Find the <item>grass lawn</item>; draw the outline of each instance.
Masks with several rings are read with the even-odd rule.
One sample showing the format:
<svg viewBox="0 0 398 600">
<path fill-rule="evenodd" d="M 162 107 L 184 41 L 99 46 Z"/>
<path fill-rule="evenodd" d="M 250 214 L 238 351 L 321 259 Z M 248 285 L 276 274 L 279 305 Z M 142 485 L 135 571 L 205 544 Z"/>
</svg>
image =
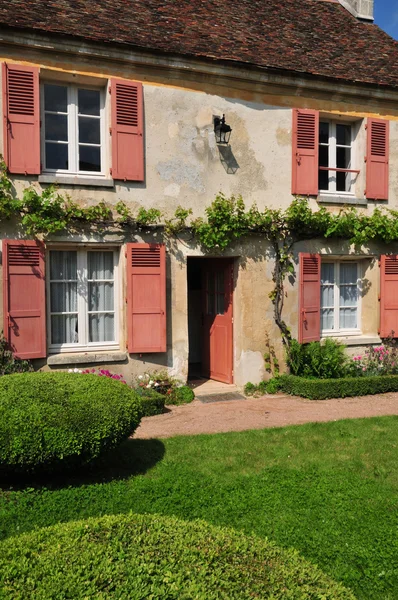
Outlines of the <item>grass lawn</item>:
<svg viewBox="0 0 398 600">
<path fill-rule="evenodd" d="M 271 539 L 281 546 L 296 548 L 309 560 L 318 564 L 323 571 L 353 590 L 359 599 L 397 600 L 398 596 L 398 417 L 381 417 L 236 433 L 173 438 L 168 440 L 130 440 L 100 465 L 85 472 L 80 478 L 33 483 L 23 489 L 5 487 L 0 493 L 0 536 L 5 537 L 62 521 L 129 511 L 167 514 L 189 519 L 201 518 L 215 524 L 228 526 Z"/>
</svg>

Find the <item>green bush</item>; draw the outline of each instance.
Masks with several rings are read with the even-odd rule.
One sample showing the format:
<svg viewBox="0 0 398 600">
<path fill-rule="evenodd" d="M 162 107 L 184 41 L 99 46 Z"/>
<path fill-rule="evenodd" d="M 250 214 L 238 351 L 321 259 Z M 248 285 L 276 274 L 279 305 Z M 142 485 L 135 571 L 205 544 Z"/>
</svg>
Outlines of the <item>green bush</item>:
<svg viewBox="0 0 398 600">
<path fill-rule="evenodd" d="M 254 384 L 250 382 L 249 382 L 245 384 L 244 389 L 244 394 L 247 396 L 252 396 L 256 393 L 258 389 L 257 385 Z"/>
<path fill-rule="evenodd" d="M 373 376 L 354 378 L 350 377 L 335 379 L 309 379 L 298 377 L 291 375 L 283 375 L 278 378 L 281 390 L 286 393 L 303 397 L 315 400 L 319 400 L 331 398 L 339 398 L 368 395 L 398 391 L 398 375 Z"/>
<path fill-rule="evenodd" d="M 306 600 L 354 600 L 352 593 L 301 557 L 297 551 L 281 549 L 271 542 L 228 529 L 215 527 L 201 521 L 187 522 L 165 516 L 128 514 L 109 516 L 62 524 L 39 530 L 7 540 L 0 545 L 0 585 L 3 599 L 29 598 L 33 600 L 66 598 L 85 599 L 131 598 L 217 600 L 264 598 Z"/>
<path fill-rule="evenodd" d="M 6 375 L 15 373 L 32 372 L 33 368 L 32 364 L 27 360 L 23 360 L 15 358 L 12 352 L 8 347 L 8 343 L 4 337 L 5 336 L 0 335 L 0 375 Z"/>
<path fill-rule="evenodd" d="M 343 377 L 347 375 L 347 367 L 349 359 L 345 352 L 345 346 L 334 340 L 329 338 L 320 342 L 312 342 L 308 344 L 300 344 L 296 340 L 292 340 L 290 346 L 287 351 L 287 363 L 292 374 L 309 378 L 319 378 L 326 379 Z"/>
<path fill-rule="evenodd" d="M 183 385 L 183 386 L 173 388 L 169 390 L 166 396 L 166 404 L 173 405 L 178 405 L 185 404 L 189 403 L 193 401 L 195 397 L 194 391 L 188 386 Z"/>
<path fill-rule="evenodd" d="M 58 373 L 29 373 L 9 375 L 0 378 L 0 472 L 10 473 L 58 470 L 86 463 L 97 457 L 103 452 L 116 446 L 124 439 L 131 435 L 139 423 L 141 415 L 141 404 L 137 394 L 126 385 L 118 381 L 94 375 L 56 372 Z"/>
<path fill-rule="evenodd" d="M 142 416 L 153 416 L 164 412 L 165 400 L 165 396 L 159 393 L 152 389 L 135 388 L 135 390 L 140 397 L 143 413 L 142 411 Z"/>
</svg>

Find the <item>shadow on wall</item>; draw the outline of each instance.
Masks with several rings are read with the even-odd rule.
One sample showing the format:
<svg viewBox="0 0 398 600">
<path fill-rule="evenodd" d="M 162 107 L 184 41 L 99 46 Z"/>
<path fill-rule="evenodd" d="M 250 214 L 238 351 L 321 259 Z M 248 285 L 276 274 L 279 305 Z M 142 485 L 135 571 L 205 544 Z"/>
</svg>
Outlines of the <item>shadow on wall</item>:
<svg viewBox="0 0 398 600">
<path fill-rule="evenodd" d="M 221 163 L 225 170 L 227 174 L 235 174 L 239 168 L 239 165 L 234 155 L 230 146 L 218 146 L 220 158 Z"/>
</svg>

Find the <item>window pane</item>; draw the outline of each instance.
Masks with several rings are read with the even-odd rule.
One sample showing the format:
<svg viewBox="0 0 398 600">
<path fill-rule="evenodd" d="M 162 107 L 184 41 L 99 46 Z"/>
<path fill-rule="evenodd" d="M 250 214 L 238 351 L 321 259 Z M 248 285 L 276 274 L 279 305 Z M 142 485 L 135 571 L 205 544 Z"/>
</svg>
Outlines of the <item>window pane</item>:
<svg viewBox="0 0 398 600">
<path fill-rule="evenodd" d="M 50 251 L 50 280 L 77 280 L 77 255 L 76 251 Z"/>
<path fill-rule="evenodd" d="M 336 164 L 337 168 L 341 168 L 350 169 L 351 167 L 351 149 L 349 148 L 339 148 L 339 146 L 336 150 Z"/>
<path fill-rule="evenodd" d="M 318 188 L 320 190 L 328 190 L 329 188 L 329 178 L 328 171 L 319 171 L 319 175 Z"/>
<path fill-rule="evenodd" d="M 80 89 L 78 91 L 78 109 L 80 114 L 100 116 L 100 91 L 96 90 Z"/>
<path fill-rule="evenodd" d="M 97 172 L 101 171 L 101 153 L 99 147 L 79 146 L 79 151 L 80 155 L 79 160 L 79 171 L 88 171 Z"/>
<path fill-rule="evenodd" d="M 45 114 L 45 136 L 46 140 L 68 141 L 68 119 L 67 115 Z"/>
<path fill-rule="evenodd" d="M 104 252 L 97 251 L 93 251 L 88 253 L 88 280 L 100 280 L 109 279 L 113 280 L 114 274 L 113 256 L 113 252 L 108 251 Z"/>
<path fill-rule="evenodd" d="M 51 313 L 64 312 L 77 312 L 77 283 L 51 283 Z"/>
<path fill-rule="evenodd" d="M 345 308 L 340 310 L 340 329 L 357 329 L 357 308 Z"/>
<path fill-rule="evenodd" d="M 114 341 L 115 338 L 114 333 L 114 314 L 102 314 L 100 315 L 89 315 L 89 342 L 105 342 Z"/>
<path fill-rule="evenodd" d="M 340 306 L 356 306 L 358 299 L 358 290 L 356 285 L 345 285 L 340 287 Z"/>
<path fill-rule="evenodd" d="M 329 140 L 329 123 L 324 122 L 320 122 L 319 129 L 319 142 L 328 144 Z"/>
<path fill-rule="evenodd" d="M 350 192 L 351 190 L 352 178 L 352 174 L 348 173 L 338 172 L 336 175 L 336 190 L 339 192 Z"/>
<path fill-rule="evenodd" d="M 45 110 L 49 111 L 60 112 L 67 112 L 68 107 L 67 96 L 67 87 L 58 85 L 46 84 L 44 87 L 44 92 Z"/>
<path fill-rule="evenodd" d="M 334 328 L 334 309 L 321 309 L 321 330 L 333 330 Z"/>
<path fill-rule="evenodd" d="M 46 169 L 61 169 L 66 170 L 69 168 L 68 155 L 68 144 L 59 144 L 48 142 L 46 142 L 45 147 L 45 153 Z"/>
<path fill-rule="evenodd" d="M 224 314 L 225 310 L 225 299 L 224 294 L 217 294 L 216 298 L 217 300 L 217 305 L 216 310 L 217 308 L 217 314 L 222 315 Z"/>
<path fill-rule="evenodd" d="M 340 283 L 345 284 L 357 284 L 357 277 L 358 279 L 357 270 L 357 263 L 352 263 L 348 262 L 346 263 L 341 263 L 340 268 Z"/>
<path fill-rule="evenodd" d="M 99 144 L 101 143 L 100 134 L 100 120 L 87 117 L 79 117 L 79 143 L 86 143 Z"/>
<path fill-rule="evenodd" d="M 322 285 L 321 288 L 321 307 L 333 307 L 334 305 L 334 286 L 332 285 Z"/>
<path fill-rule="evenodd" d="M 334 283 L 334 264 L 332 263 L 322 263 L 321 266 L 321 283 Z"/>
<path fill-rule="evenodd" d="M 114 311 L 114 284 L 106 282 L 107 283 L 89 283 L 89 311 Z"/>
<path fill-rule="evenodd" d="M 350 125 L 340 124 L 336 124 L 336 141 L 337 145 L 346 145 L 350 146 L 351 144 L 351 127 Z"/>
<path fill-rule="evenodd" d="M 327 146 L 320 146 L 319 149 L 319 166 L 329 167 L 329 147 Z"/>
<path fill-rule="evenodd" d="M 78 343 L 78 324 L 77 315 L 53 315 L 51 318 L 51 344 Z"/>
</svg>

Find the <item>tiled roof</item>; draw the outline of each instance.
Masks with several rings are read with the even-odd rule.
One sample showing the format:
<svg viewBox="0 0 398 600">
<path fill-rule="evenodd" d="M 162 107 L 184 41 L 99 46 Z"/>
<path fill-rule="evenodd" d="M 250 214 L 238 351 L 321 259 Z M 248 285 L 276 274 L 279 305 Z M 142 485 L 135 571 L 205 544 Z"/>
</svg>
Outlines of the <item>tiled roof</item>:
<svg viewBox="0 0 398 600">
<path fill-rule="evenodd" d="M 64 34 L 97 42 L 125 44 L 138 48 L 168 53 L 242 63 L 340 79 L 347 81 L 398 87 L 398 43 L 375 25 L 359 21 L 335 0 L 55 0 L 0 0 L 0 21 L 3 25 L 55 34 Z"/>
</svg>

